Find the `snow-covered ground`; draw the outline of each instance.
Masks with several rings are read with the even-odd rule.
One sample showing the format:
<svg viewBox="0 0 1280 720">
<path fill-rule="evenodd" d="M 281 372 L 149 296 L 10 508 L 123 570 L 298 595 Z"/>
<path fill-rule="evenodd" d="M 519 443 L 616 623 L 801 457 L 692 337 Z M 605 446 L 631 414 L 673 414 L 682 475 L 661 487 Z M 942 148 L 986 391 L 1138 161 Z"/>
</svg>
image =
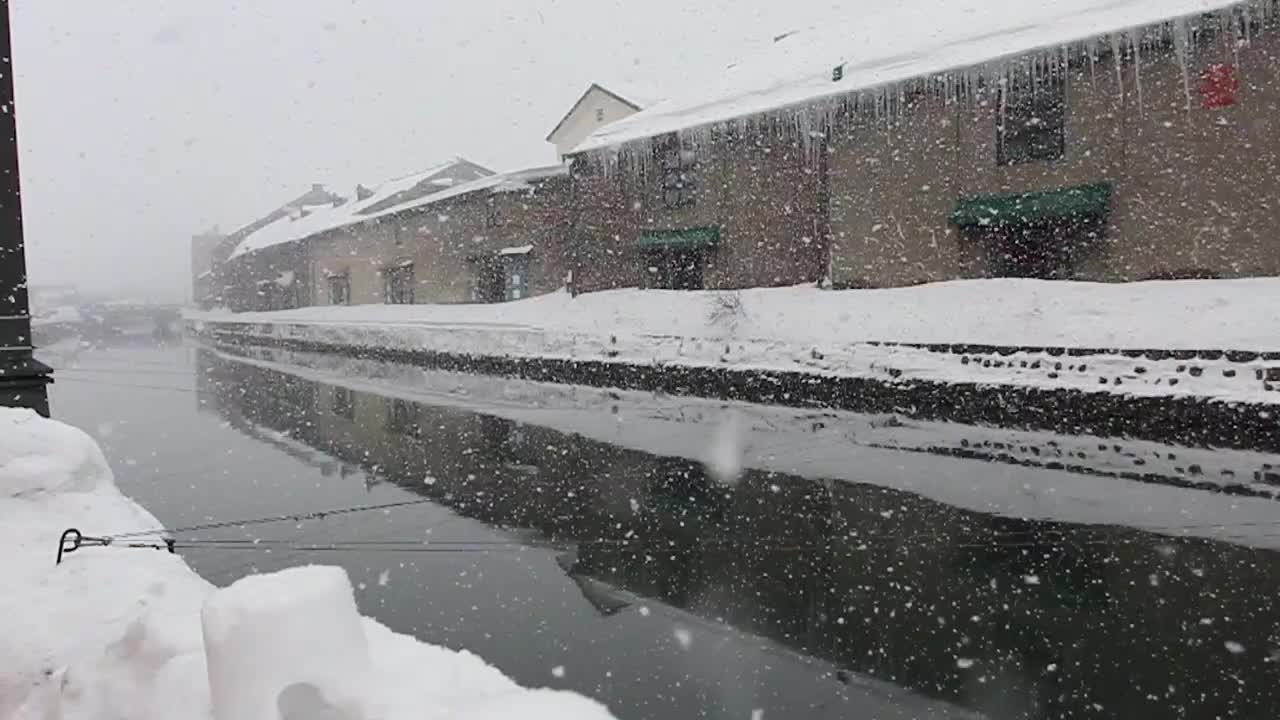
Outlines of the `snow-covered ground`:
<svg viewBox="0 0 1280 720">
<path fill-rule="evenodd" d="M 58 306 L 47 312 L 31 315 L 31 325 L 36 326 L 62 324 L 78 324 L 84 322 L 84 317 L 75 306 Z"/>
<path fill-rule="evenodd" d="M 1159 443 L 898 419 L 893 416 L 817 411 L 477 376 L 428 370 L 374 360 L 356 360 L 327 354 L 269 351 L 259 359 L 228 356 L 232 360 L 373 394 L 484 413 L 653 454 L 695 460 L 726 476 L 742 468 L 892 488 L 972 511 L 1017 518 L 1134 527 L 1165 535 L 1209 538 L 1279 550 L 1276 486 L 1256 481 L 1255 474 L 1267 468 L 1280 469 L 1280 457 L 1256 452 L 1181 447 Z M 1257 494 L 1249 497 L 1128 479 L 1127 472 L 1203 483 L 1241 486 Z M 978 459 L 945 456 L 950 450 L 970 450 Z M 1010 459 L 1021 464 L 990 462 L 983 455 Z M 1073 473 L 1050 464 L 1081 469 Z"/>
<path fill-rule="evenodd" d="M 300 647 L 270 647 L 274 633 L 288 630 L 288 621 L 258 629 L 260 648 L 244 645 L 246 621 L 284 606 L 337 614 L 350 590 L 340 569 L 296 568 L 286 577 L 258 576 L 220 591 L 199 577 L 177 556 L 149 550 L 85 547 L 54 566 L 57 539 L 65 528 L 78 527 L 88 534 L 132 531 L 157 527 L 157 520 L 119 492 L 98 446 L 83 432 L 24 410 L 0 408 L 0 550 L 6 588 L 0 599 L 0 718 L 19 720 L 212 718 L 217 698 L 225 715 L 241 685 L 306 668 L 315 683 L 326 679 L 327 659 Z M 420 643 L 352 612 L 353 618 L 328 617 L 335 626 L 347 622 L 345 635 L 335 635 L 326 627 L 314 627 L 315 636 L 340 637 L 348 645 L 364 645 L 368 659 L 363 681 L 351 687 L 358 718 L 609 718 L 599 704 L 573 694 L 547 690 L 524 690 L 476 656 Z M 289 707 L 310 717 L 341 718 L 298 684 L 278 704 L 290 718 Z M 359 666 L 361 647 L 345 647 L 341 657 L 332 657 L 333 669 Z M 294 651 L 296 663 L 253 664 L 262 657 L 285 657 Z M 206 651 L 209 655 L 218 672 L 207 672 Z"/>
<path fill-rule="evenodd" d="M 1280 392 L 1267 392 L 1257 374 L 1280 361 L 1212 359 L 1185 360 L 1132 358 L 1119 353 L 1094 353 L 1081 357 L 1059 357 L 1041 348 L 1082 348 L 1098 350 L 1183 350 L 1280 352 L 1280 277 L 1255 279 L 1162 281 L 1116 284 L 1008 279 L 965 280 L 896 289 L 828 291 L 811 286 L 719 292 L 688 292 L 626 289 L 572 296 L 563 292 L 497 305 L 321 306 L 265 313 L 188 313 L 197 329 L 209 323 L 254 335 L 332 344 L 498 356 L 563 358 L 794 371 L 895 381 L 973 382 L 1138 395 L 1185 395 L 1257 402 L 1280 402 Z M 1009 356 L 953 352 L 892 343 L 999 346 L 1028 349 Z"/>
</svg>

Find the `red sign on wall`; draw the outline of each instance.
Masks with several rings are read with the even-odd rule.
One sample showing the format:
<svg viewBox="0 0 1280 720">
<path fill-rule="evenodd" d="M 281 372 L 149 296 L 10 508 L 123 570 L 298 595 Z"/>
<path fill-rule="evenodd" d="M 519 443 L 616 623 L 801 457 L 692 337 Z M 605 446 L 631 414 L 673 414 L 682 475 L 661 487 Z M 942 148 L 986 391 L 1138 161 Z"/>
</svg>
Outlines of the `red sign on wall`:
<svg viewBox="0 0 1280 720">
<path fill-rule="evenodd" d="M 1235 67 L 1229 64 L 1216 63 L 1208 66 L 1200 75 L 1197 88 L 1202 100 L 1202 107 L 1206 109 L 1213 109 L 1229 107 L 1235 104 L 1237 92 L 1239 88 L 1239 82 L 1235 74 Z"/>
</svg>

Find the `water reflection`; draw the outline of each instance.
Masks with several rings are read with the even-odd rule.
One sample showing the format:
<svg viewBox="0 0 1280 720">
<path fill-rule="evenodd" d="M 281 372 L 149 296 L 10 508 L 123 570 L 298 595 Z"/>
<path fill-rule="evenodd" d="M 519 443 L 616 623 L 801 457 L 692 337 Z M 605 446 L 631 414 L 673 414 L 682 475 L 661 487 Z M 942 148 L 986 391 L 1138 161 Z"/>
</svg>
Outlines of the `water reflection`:
<svg viewBox="0 0 1280 720">
<path fill-rule="evenodd" d="M 331 474 L 360 474 L 371 487 L 382 482 L 434 499 L 449 510 L 548 551 L 554 562 L 541 568 L 583 599 L 596 620 L 541 602 L 538 617 L 522 617 L 519 585 L 502 600 L 511 622 L 558 626 L 580 649 L 600 664 L 587 691 L 604 697 L 624 717 L 657 717 L 669 712 L 746 718 L 754 707 L 769 706 L 794 717 L 945 717 L 954 712 L 866 681 L 871 677 L 993 718 L 1280 717 L 1279 566 L 1275 552 L 1202 539 L 1170 537 L 1117 527 L 1090 527 L 981 514 L 887 487 L 748 468 L 731 486 L 715 482 L 698 461 L 630 448 L 528 422 L 352 390 L 202 352 L 198 357 L 198 398 L 201 408 Z M 671 688 L 654 680 L 673 655 L 647 656 L 643 642 L 612 649 L 622 626 L 651 612 L 663 612 L 675 628 L 663 647 L 686 655 L 684 701 L 673 706 L 652 699 Z M 455 604 L 418 613 L 447 618 L 447 642 L 489 653 L 521 655 L 521 630 L 505 631 L 506 644 L 492 643 L 494 628 L 468 624 L 465 595 L 427 591 L 418 602 Z M 784 703 L 778 684 L 801 687 L 793 674 L 775 683 L 764 698 L 757 677 L 772 661 L 715 651 L 729 642 L 726 627 L 755 647 L 768 642 L 794 655 L 813 684 Z M 450 578 L 466 586 L 477 576 L 505 572 L 496 552 Z M 860 692 L 857 711 L 819 694 L 852 690 Z M 350 521 L 351 538 L 388 531 Z M 886 700 L 868 711 L 867 694 Z M 1205 494 L 1181 490 L 1190 502 Z"/>
</svg>

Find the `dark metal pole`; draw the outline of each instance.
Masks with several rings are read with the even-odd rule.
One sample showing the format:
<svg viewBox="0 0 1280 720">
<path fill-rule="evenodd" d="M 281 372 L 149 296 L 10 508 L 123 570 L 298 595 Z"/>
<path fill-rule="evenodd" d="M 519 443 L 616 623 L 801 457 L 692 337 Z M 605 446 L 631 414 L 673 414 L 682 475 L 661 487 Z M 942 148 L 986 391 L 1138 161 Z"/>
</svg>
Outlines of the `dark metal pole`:
<svg viewBox="0 0 1280 720">
<path fill-rule="evenodd" d="M 11 39 L 10 32 L 10 0 L 0 0 L 0 406 L 28 407 L 48 417 L 47 384 L 51 382 L 51 369 L 33 358 L 23 233 Z"/>
</svg>

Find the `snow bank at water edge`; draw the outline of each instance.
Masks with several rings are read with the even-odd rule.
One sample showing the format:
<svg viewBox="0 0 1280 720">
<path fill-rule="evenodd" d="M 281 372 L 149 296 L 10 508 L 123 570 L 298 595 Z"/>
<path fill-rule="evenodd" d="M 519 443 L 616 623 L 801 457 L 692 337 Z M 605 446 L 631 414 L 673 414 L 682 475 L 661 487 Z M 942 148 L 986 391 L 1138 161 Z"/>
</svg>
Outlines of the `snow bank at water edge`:
<svg viewBox="0 0 1280 720">
<path fill-rule="evenodd" d="M 218 635 L 206 649 L 210 618 L 224 630 L 247 617 L 273 612 L 245 597 L 246 586 L 219 590 L 195 575 L 178 556 L 147 550 L 84 548 L 54 566 L 54 553 L 61 530 L 75 526 L 90 534 L 136 531 L 160 526 L 154 517 L 120 493 L 97 445 L 83 432 L 27 411 L 0 408 L 0 545 L 7 588 L 0 601 L 0 717 L 21 720 L 214 718 L 214 699 L 233 697 L 244 688 L 224 684 L 212 694 L 206 652 L 218 644 L 224 664 L 228 647 L 239 652 L 241 666 L 258 658 Z M 365 618 L 351 618 L 347 635 L 363 635 L 368 657 L 366 681 L 353 689 L 359 718 L 484 718 L 511 717 L 583 719 L 611 717 L 600 705 L 571 693 L 521 689 L 498 671 L 472 655 L 424 644 Z M 311 603 L 312 610 L 340 616 L 343 574 L 340 570 L 295 569 L 324 600 Z M 308 678 L 297 678 L 278 707 L 306 712 L 339 711 L 316 693 Z M 276 600 L 290 607 L 308 599 L 284 591 L 298 579 L 262 576 L 243 581 L 270 590 Z M 257 673 L 270 675 L 280 667 L 260 667 Z M 337 714 L 309 715 L 313 717 L 351 717 Z"/>
<path fill-rule="evenodd" d="M 572 296 L 561 292 L 510 303 L 489 305 L 322 306 L 263 313 L 190 313 L 197 330 L 213 322 L 217 328 L 270 339 L 479 356 L 527 357 L 786 371 L 902 382 L 920 381 L 1020 386 L 1146 396 L 1188 395 L 1229 401 L 1276 402 L 1280 397 L 1262 381 L 1277 363 L 1259 354 L 1280 351 L 1280 278 L 1158 281 L 1120 284 L 1004 279 L 966 280 L 895 289 L 829 291 L 810 286 L 718 292 L 691 292 L 627 289 Z M 1208 351 L 1193 366 L 1168 351 Z M 1061 348 L 1081 349 L 1080 357 L 1063 358 Z"/>
<path fill-rule="evenodd" d="M 831 345 L 854 342 L 953 343 L 1053 347 L 1280 350 L 1280 277 L 1230 280 L 1194 280 L 1105 283 L 1011 279 L 960 280 L 905 288 L 830 291 L 808 285 L 720 292 L 622 289 L 572 296 L 561 292 L 503 304 L 317 306 L 283 311 L 252 313 L 188 313 L 188 318 L 255 323 L 383 324 L 403 328 L 447 325 L 461 329 L 497 329 L 611 335 L 639 335 L 771 340 L 799 345 Z"/>
</svg>

